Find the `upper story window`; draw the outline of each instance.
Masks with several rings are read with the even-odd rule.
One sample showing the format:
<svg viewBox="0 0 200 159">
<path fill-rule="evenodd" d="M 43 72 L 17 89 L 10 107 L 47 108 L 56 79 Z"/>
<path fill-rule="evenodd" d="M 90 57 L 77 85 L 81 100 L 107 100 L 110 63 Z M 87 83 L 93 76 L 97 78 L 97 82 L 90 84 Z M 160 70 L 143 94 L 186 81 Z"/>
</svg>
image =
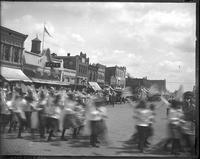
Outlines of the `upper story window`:
<svg viewBox="0 0 200 159">
<path fill-rule="evenodd" d="M 19 60 L 20 55 L 19 48 L 14 47 L 13 50 L 13 60 L 16 64 L 17 63 L 21 60 Z"/>
<path fill-rule="evenodd" d="M 85 58 L 82 58 L 82 63 L 85 63 Z"/>
<path fill-rule="evenodd" d="M 4 50 L 3 52 L 4 46 L 5 45 L 1 44 L 1 54 L 0 55 L 2 60 L 3 58 L 3 54 Z"/>
<path fill-rule="evenodd" d="M 4 53 L 3 51 L 4 56 L 4 60 L 9 61 L 10 59 L 10 48 L 12 48 L 8 45 L 4 45 L 4 50 L 3 48 Z"/>
</svg>

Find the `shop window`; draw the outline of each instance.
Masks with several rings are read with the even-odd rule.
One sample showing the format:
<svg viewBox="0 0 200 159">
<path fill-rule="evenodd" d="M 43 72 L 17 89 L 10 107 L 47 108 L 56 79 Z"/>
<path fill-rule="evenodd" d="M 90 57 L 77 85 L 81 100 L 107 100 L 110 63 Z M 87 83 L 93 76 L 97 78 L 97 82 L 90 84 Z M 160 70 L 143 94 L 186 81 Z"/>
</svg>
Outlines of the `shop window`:
<svg viewBox="0 0 200 159">
<path fill-rule="evenodd" d="M 4 59 L 7 61 L 9 61 L 10 57 L 10 46 L 6 45 L 4 45 Z"/>
<path fill-rule="evenodd" d="M 19 54 L 19 48 L 13 48 L 13 60 L 16 64 L 17 63 L 19 62 L 19 56 L 20 52 Z"/>
</svg>

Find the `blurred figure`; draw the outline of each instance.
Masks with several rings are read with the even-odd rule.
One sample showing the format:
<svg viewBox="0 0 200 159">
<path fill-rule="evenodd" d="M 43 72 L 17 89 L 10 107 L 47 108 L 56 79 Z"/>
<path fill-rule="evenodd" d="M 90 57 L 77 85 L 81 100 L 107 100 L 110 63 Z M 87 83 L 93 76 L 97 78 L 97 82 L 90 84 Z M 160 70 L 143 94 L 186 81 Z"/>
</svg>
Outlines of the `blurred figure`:
<svg viewBox="0 0 200 159">
<path fill-rule="evenodd" d="M 27 122 L 25 114 L 24 109 L 27 105 L 27 103 L 25 99 L 23 97 L 22 90 L 18 88 L 16 88 L 14 92 L 15 100 L 13 103 L 14 108 L 15 107 L 13 111 L 15 112 L 18 120 L 19 124 L 18 136 L 16 137 L 21 138 L 21 136 L 22 138 L 21 133 L 23 130 L 23 129 L 27 124 Z"/>
<path fill-rule="evenodd" d="M 9 109 L 9 105 L 11 105 L 11 98 L 12 98 L 11 94 L 6 94 L 6 89 L 1 89 L 0 92 L 1 93 L 0 100 L 0 114 L 1 112 L 0 116 L 0 120 L 1 132 L 3 132 L 4 134 L 5 128 L 11 120 L 11 113 Z"/>
<path fill-rule="evenodd" d="M 54 99 L 52 104 L 49 107 L 48 116 L 46 118 L 46 125 L 49 129 L 49 133 L 47 141 L 51 141 L 51 137 L 53 136 L 53 133 L 57 132 L 57 131 L 59 128 L 59 120 L 61 112 L 60 105 L 59 106 L 60 95 L 56 95 Z"/>
<path fill-rule="evenodd" d="M 154 104 L 150 104 L 149 109 L 150 110 L 149 115 L 149 125 L 148 129 L 147 136 L 145 143 L 145 146 L 151 145 L 150 144 L 148 141 L 149 138 L 153 136 L 153 130 L 154 132 L 153 128 L 153 124 L 155 121 L 155 114 L 156 116 L 155 109 L 155 105 Z"/>
<path fill-rule="evenodd" d="M 39 94 L 38 109 L 39 107 L 38 116 L 39 122 L 39 126 L 40 138 L 45 138 L 45 128 L 46 122 L 45 113 L 45 109 L 47 105 L 47 100 L 43 91 L 42 90 Z"/>
<path fill-rule="evenodd" d="M 100 141 L 98 139 L 99 135 L 104 131 L 105 127 L 106 126 L 102 124 L 105 124 L 103 120 L 102 120 L 104 115 L 106 114 L 102 112 L 104 111 L 100 109 L 100 107 L 104 101 L 103 101 L 101 97 L 97 96 L 96 96 L 94 97 L 89 101 L 88 106 L 88 117 L 90 124 L 91 135 L 90 136 L 90 143 L 92 147 L 99 147 L 99 145 L 96 145 L 100 143 Z"/>
<path fill-rule="evenodd" d="M 65 138 L 65 137 L 64 134 L 65 136 L 65 131 L 68 129 L 72 128 L 74 129 L 78 127 L 76 120 L 75 113 L 74 109 L 76 104 L 74 100 L 74 95 L 72 94 L 68 94 L 68 99 L 66 99 L 65 104 L 62 115 L 61 123 L 62 131 L 61 140 L 63 140 L 67 141 L 69 139 Z"/>
<path fill-rule="evenodd" d="M 195 149 L 195 130 L 196 112 L 195 103 L 192 101 L 194 101 L 194 97 L 193 93 L 188 91 L 189 92 L 185 92 L 183 96 L 183 107 L 182 107 L 184 115 L 184 121 L 181 126 L 182 132 L 182 140 L 184 141 L 185 145 L 185 146 L 189 151 L 192 155 L 194 153 Z"/>
<path fill-rule="evenodd" d="M 145 147 L 145 141 L 146 141 L 148 136 L 149 126 L 151 115 L 149 114 L 153 113 L 147 108 L 147 105 L 145 101 L 143 100 L 142 99 L 136 107 L 137 110 L 136 111 L 135 117 L 136 121 L 136 127 L 137 129 L 139 142 L 138 143 L 138 149 L 141 151 L 139 152 L 143 152 Z"/>
<path fill-rule="evenodd" d="M 182 103 L 178 101 L 174 100 L 173 100 L 170 107 L 168 119 L 169 132 L 169 136 L 170 136 L 166 144 L 165 143 L 165 148 L 171 142 L 172 142 L 172 146 L 171 151 L 172 154 L 179 154 L 180 151 L 182 151 L 181 143 L 180 138 L 181 140 L 181 124 L 183 116 L 183 113 L 181 109 Z"/>
<path fill-rule="evenodd" d="M 32 106 L 31 106 L 34 101 L 33 94 L 32 90 L 30 89 L 28 89 L 28 91 L 24 98 L 25 99 L 27 104 L 24 111 L 25 111 L 25 114 L 27 122 L 26 121 L 27 125 L 26 123 L 26 129 L 30 131 L 31 125 L 31 116 L 32 110 L 31 112 L 32 107 L 31 109 Z"/>
</svg>

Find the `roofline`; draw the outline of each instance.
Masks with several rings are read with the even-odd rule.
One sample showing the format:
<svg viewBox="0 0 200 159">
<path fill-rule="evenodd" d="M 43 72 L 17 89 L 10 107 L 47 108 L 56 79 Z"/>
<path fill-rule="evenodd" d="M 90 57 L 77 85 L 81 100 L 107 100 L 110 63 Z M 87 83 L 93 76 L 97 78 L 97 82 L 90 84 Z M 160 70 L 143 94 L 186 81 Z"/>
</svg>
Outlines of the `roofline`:
<svg viewBox="0 0 200 159">
<path fill-rule="evenodd" d="M 30 51 L 25 50 L 24 52 L 27 53 L 38 56 L 39 57 L 43 56 L 41 54 L 37 54 Z"/>
<path fill-rule="evenodd" d="M 56 56 L 53 58 L 72 58 L 77 56 Z"/>
<path fill-rule="evenodd" d="M 28 36 L 29 35 L 26 35 L 17 31 L 15 31 L 6 27 L 2 26 L 0 26 L 2 30 L 4 30 L 15 33 L 16 34 L 23 36 L 25 40 Z"/>
<path fill-rule="evenodd" d="M 40 54 L 42 53 L 38 54 L 25 50 L 25 53 L 30 53 L 28 54 L 39 56 L 37 57 L 41 57 L 44 56 Z M 57 61 L 62 62 L 62 59 L 56 59 L 55 57 L 51 57 L 53 61 Z"/>
<path fill-rule="evenodd" d="M 145 79 L 145 80 L 159 82 L 159 81 L 162 82 L 167 80 L 165 79 L 154 79 L 156 80 L 152 79 Z M 138 80 L 144 80 L 144 78 L 135 78 L 129 77 L 131 78 L 127 78 L 125 79 Z"/>
</svg>

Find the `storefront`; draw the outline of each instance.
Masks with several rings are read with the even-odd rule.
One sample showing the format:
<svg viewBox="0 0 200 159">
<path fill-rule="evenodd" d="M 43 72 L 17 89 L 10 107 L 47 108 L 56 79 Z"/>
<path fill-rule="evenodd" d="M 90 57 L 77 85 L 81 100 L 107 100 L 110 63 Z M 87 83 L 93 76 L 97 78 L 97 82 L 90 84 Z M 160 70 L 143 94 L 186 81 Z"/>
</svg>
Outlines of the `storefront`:
<svg viewBox="0 0 200 159">
<path fill-rule="evenodd" d="M 33 82 L 36 86 L 37 87 L 45 85 L 59 86 L 63 86 L 70 85 L 65 83 L 61 80 L 61 72 L 62 60 L 54 59 L 51 56 L 50 51 L 51 50 L 47 49 L 40 54 L 38 54 L 31 52 L 26 51 L 24 52 L 23 61 L 24 62 L 23 71 Z M 51 62 L 58 63 L 60 67 L 46 67 L 46 63 L 48 62 Z"/>
<path fill-rule="evenodd" d="M 29 82 L 33 82 L 22 72 L 23 71 L 19 69 L 6 67 L 2 66 L 1 69 L 1 75 L 5 80 L 13 82 L 11 81 L 18 81 Z"/>
<path fill-rule="evenodd" d="M 30 78 L 25 75 L 22 70 L 22 65 L 23 65 L 22 61 L 22 57 L 24 48 L 24 42 L 28 36 L 18 32 L 1 26 L 0 28 L 1 34 L 1 53 L 0 60 L 1 66 L 0 73 L 1 85 L 3 86 L 4 84 L 8 85 L 12 87 L 12 86 L 22 82 L 30 83 L 32 82 Z"/>
</svg>

